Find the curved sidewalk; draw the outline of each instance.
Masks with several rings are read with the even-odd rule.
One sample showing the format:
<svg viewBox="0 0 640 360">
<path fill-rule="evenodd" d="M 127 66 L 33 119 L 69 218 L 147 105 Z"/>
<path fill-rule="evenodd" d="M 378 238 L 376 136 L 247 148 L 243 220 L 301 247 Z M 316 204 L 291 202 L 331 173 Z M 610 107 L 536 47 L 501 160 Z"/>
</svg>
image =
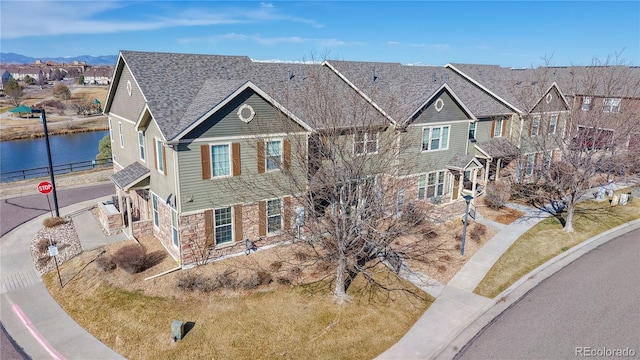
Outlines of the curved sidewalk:
<svg viewBox="0 0 640 360">
<path fill-rule="evenodd" d="M 16 228 L 0 239 L 0 320 L 17 345 L 29 356 L 34 359 L 123 359 L 123 357 L 102 343 L 78 325 L 50 295 L 35 267 L 30 251 L 30 245 L 36 234 L 42 227 L 42 221 L 51 215 L 46 213 Z M 123 240 L 122 236 L 104 236 L 97 222 L 88 209 L 107 197 L 96 199 L 72 205 L 61 209 L 61 216 L 71 215 L 84 250 Z"/>
<path fill-rule="evenodd" d="M 493 265 L 500 257 L 521 235 L 550 214 L 544 211 L 524 208 L 518 208 L 526 214 L 508 226 L 500 226 L 499 232 L 472 256 L 450 282 L 435 293 L 436 300 L 400 341 L 379 356 L 378 359 L 451 359 L 480 331 L 501 313 L 544 279 L 552 275 L 579 257 L 606 242 L 622 234 L 640 228 L 640 219 L 624 224 L 595 236 L 558 255 L 530 272 L 493 299 L 474 294 L 473 291 Z M 517 207 L 514 203 L 508 206 Z M 487 222 L 479 219 L 478 222 Z"/>
</svg>

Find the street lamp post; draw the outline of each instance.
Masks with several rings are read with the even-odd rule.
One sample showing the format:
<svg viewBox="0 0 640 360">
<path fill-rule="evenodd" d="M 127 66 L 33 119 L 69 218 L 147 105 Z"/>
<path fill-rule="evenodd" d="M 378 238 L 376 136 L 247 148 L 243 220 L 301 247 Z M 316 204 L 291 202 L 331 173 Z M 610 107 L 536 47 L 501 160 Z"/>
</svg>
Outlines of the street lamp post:
<svg viewBox="0 0 640 360">
<path fill-rule="evenodd" d="M 464 251 L 466 236 L 467 223 L 468 219 L 469 207 L 471 200 L 473 200 L 473 196 L 469 195 L 466 195 L 463 197 L 466 203 L 466 208 L 464 216 L 463 225 L 463 231 L 461 244 L 460 253 L 462 255 L 464 255 Z"/>
<path fill-rule="evenodd" d="M 45 109 L 32 109 L 31 112 L 34 113 L 40 113 L 40 119 L 43 124 L 43 128 L 46 146 L 50 179 L 53 189 L 52 189 L 54 205 L 55 209 L 56 216 L 58 217 L 60 216 L 57 198 L 57 194 L 54 176 L 52 161 L 50 145 L 48 135 L 46 116 Z"/>
</svg>

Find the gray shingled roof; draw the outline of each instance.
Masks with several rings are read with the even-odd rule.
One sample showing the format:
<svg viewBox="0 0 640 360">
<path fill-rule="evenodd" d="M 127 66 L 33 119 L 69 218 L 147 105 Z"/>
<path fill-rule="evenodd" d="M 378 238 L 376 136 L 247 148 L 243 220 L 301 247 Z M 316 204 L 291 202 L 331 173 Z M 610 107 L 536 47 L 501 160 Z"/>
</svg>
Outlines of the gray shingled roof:
<svg viewBox="0 0 640 360">
<path fill-rule="evenodd" d="M 393 117 L 396 121 L 401 122 L 408 120 L 410 115 L 414 114 L 426 100 L 445 84 L 449 86 L 455 94 L 476 117 L 509 114 L 513 111 L 474 85 L 467 81 L 451 70 L 443 67 L 421 66 L 410 66 L 394 63 L 328 61 L 335 68 L 357 87 L 371 98 Z"/>
<path fill-rule="evenodd" d="M 134 185 L 138 182 L 142 180 L 150 174 L 150 170 L 148 168 L 136 161 L 121 170 L 110 176 L 110 178 L 119 188 L 124 189 Z"/>
<path fill-rule="evenodd" d="M 447 166 L 448 168 L 464 170 L 475 158 L 473 155 L 464 155 L 456 154 L 448 161 Z"/>
<path fill-rule="evenodd" d="M 520 150 L 517 146 L 506 139 L 502 138 L 494 138 L 486 142 L 476 143 L 475 146 L 485 153 L 494 158 L 505 158 L 514 157 L 520 154 Z"/>
</svg>

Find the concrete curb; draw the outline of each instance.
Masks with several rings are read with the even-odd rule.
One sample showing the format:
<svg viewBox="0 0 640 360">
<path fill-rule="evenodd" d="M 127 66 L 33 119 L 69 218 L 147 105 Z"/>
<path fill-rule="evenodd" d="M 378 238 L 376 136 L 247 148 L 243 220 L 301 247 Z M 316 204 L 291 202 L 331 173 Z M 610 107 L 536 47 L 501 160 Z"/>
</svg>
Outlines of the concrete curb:
<svg viewBox="0 0 640 360">
<path fill-rule="evenodd" d="M 558 255 L 544 263 L 521 278 L 498 295 L 484 307 L 479 310 L 441 345 L 432 358 L 437 359 L 452 359 L 465 348 L 467 344 L 477 336 L 481 334 L 483 330 L 494 322 L 497 317 L 516 303 L 525 295 L 543 281 L 559 271 L 583 255 L 616 237 L 635 230 L 640 229 L 640 218 L 608 230 L 584 241 L 570 249 Z"/>
</svg>

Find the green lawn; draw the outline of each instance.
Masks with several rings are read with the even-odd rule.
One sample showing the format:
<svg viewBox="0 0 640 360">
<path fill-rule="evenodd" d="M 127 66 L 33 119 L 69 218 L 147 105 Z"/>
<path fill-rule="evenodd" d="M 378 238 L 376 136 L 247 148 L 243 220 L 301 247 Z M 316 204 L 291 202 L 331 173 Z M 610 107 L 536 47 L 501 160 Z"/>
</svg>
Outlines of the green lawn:
<svg viewBox="0 0 640 360">
<path fill-rule="evenodd" d="M 563 223 L 566 213 L 562 213 L 559 217 L 550 217 L 537 224 L 519 238 L 498 260 L 473 292 L 486 297 L 493 298 L 531 271 L 562 252 L 567 250 L 593 236 L 630 221 L 640 218 L 640 199 L 636 199 L 625 206 L 611 206 L 609 201 L 598 202 L 590 200 L 582 202 L 578 205 L 574 218 L 574 233 L 568 233 L 562 230 Z M 630 192 L 630 189 L 621 189 L 617 194 Z"/>
</svg>

